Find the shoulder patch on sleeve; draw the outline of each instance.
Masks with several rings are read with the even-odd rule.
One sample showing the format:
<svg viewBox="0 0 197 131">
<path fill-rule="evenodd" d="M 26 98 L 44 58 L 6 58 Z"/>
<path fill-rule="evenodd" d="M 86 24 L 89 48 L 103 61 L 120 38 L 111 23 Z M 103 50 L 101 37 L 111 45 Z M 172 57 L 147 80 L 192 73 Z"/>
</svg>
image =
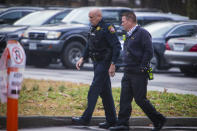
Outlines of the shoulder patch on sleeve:
<svg viewBox="0 0 197 131">
<path fill-rule="evenodd" d="M 116 32 L 115 28 L 111 25 L 109 27 L 108 25 L 108 29 L 111 33 L 115 33 Z"/>
</svg>

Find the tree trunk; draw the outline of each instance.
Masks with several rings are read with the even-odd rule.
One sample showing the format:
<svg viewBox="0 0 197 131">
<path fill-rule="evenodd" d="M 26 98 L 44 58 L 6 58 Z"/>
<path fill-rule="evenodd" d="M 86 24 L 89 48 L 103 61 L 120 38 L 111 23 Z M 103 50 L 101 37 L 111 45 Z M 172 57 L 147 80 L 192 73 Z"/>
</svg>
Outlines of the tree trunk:
<svg viewBox="0 0 197 131">
<path fill-rule="evenodd" d="M 6 4 L 6 0 L 0 0 L 1 5 L 2 4 Z"/>
<path fill-rule="evenodd" d="M 94 4 L 97 6 L 111 6 L 112 4 L 112 0 L 95 0 L 96 3 Z"/>
<path fill-rule="evenodd" d="M 111 6 L 112 4 L 112 0 L 107 0 L 106 4 L 107 6 Z"/>
<path fill-rule="evenodd" d="M 81 1 L 81 6 L 88 6 L 89 4 L 89 0 L 81 0 L 80 3 Z"/>
<path fill-rule="evenodd" d="M 135 6 L 135 1 L 133 0 L 129 0 L 129 7 L 134 8 Z"/>
<path fill-rule="evenodd" d="M 187 15 L 192 19 L 197 19 L 197 15 L 196 11 L 197 7 L 197 1 L 195 0 L 188 0 L 187 5 Z"/>
</svg>

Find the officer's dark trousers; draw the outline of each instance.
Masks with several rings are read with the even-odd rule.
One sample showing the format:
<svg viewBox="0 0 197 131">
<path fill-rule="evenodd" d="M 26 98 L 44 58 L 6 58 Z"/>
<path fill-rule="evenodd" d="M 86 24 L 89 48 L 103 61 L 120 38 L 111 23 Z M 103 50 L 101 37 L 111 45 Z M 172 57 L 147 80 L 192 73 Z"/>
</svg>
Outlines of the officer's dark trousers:
<svg viewBox="0 0 197 131">
<path fill-rule="evenodd" d="M 112 98 L 111 84 L 109 75 L 108 71 L 111 63 L 102 61 L 100 62 L 98 62 L 94 63 L 94 76 L 93 81 L 91 85 L 89 90 L 87 99 L 88 99 L 87 107 L 85 111 L 82 116 L 82 120 L 83 119 L 88 122 L 90 122 L 95 107 L 97 102 L 97 101 L 99 94 L 102 99 L 102 101 L 104 108 L 106 117 L 106 121 L 110 123 L 115 123 L 117 118 L 116 119 L 116 114 L 113 97 Z"/>
<path fill-rule="evenodd" d="M 156 123 L 162 119 L 163 117 L 160 113 L 156 111 L 156 110 L 150 102 L 146 97 L 147 93 L 147 86 L 148 80 L 146 75 L 144 74 L 127 74 L 125 72 L 121 82 L 121 86 L 122 86 L 121 90 L 120 105 L 120 109 L 118 117 L 118 122 L 120 125 L 124 125 L 128 126 L 129 124 L 129 119 L 132 111 L 132 107 L 131 104 L 134 97 L 136 103 L 144 112 L 150 119 L 153 123 Z"/>
</svg>

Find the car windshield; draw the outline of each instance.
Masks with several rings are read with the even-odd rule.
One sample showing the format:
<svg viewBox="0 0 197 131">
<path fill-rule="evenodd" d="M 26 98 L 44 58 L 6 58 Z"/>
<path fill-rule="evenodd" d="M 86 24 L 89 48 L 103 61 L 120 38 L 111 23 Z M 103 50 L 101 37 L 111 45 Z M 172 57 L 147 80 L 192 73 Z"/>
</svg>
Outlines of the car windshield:
<svg viewBox="0 0 197 131">
<path fill-rule="evenodd" d="M 82 8 L 80 9 L 76 9 L 70 12 L 62 21 L 62 22 L 66 23 L 70 23 L 79 24 L 80 23 L 85 24 L 89 24 L 89 21 L 88 14 L 90 10 L 90 8 Z"/>
<path fill-rule="evenodd" d="M 81 24 L 85 24 L 88 25 L 90 23 L 89 20 L 88 16 L 89 12 L 92 8 L 78 8 L 80 9 L 76 9 L 69 13 L 62 21 L 62 22 L 67 23 Z M 103 19 L 107 22 L 113 23 L 115 25 L 119 25 L 120 23 L 120 21 L 119 12 L 115 10 L 111 10 L 107 9 L 109 10 L 102 9 L 102 11 Z"/>
<path fill-rule="evenodd" d="M 58 12 L 60 11 L 38 11 L 33 13 L 32 13 L 20 19 L 13 24 L 14 25 L 23 25 L 38 26 L 44 24 L 47 20 L 53 16 Z"/>
<path fill-rule="evenodd" d="M 148 31 L 149 31 L 153 38 L 160 38 L 164 37 L 165 34 L 173 27 L 175 23 L 171 23 L 165 22 L 167 23 L 163 23 L 157 22 L 159 23 L 155 23 L 144 26 L 144 28 Z"/>
</svg>

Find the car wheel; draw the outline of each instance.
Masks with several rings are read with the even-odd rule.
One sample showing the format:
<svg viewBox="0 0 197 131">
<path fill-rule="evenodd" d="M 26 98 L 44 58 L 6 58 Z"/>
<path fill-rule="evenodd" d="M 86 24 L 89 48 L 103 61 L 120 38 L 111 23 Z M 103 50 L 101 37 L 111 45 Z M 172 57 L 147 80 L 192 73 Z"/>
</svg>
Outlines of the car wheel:
<svg viewBox="0 0 197 131">
<path fill-rule="evenodd" d="M 77 66 L 75 66 L 78 60 L 81 58 L 83 50 L 84 50 L 84 46 L 80 43 L 82 42 L 77 41 L 73 41 L 71 42 L 65 47 L 63 51 L 61 60 L 64 66 L 70 68 L 74 69 Z"/>
<path fill-rule="evenodd" d="M 197 73 L 197 67 L 183 66 L 185 67 L 180 67 L 180 71 L 186 76 L 195 76 Z"/>
<path fill-rule="evenodd" d="M 150 62 L 150 66 L 152 67 L 152 71 L 155 72 L 158 70 L 158 58 L 156 54 L 154 54 L 154 55 Z"/>
</svg>

